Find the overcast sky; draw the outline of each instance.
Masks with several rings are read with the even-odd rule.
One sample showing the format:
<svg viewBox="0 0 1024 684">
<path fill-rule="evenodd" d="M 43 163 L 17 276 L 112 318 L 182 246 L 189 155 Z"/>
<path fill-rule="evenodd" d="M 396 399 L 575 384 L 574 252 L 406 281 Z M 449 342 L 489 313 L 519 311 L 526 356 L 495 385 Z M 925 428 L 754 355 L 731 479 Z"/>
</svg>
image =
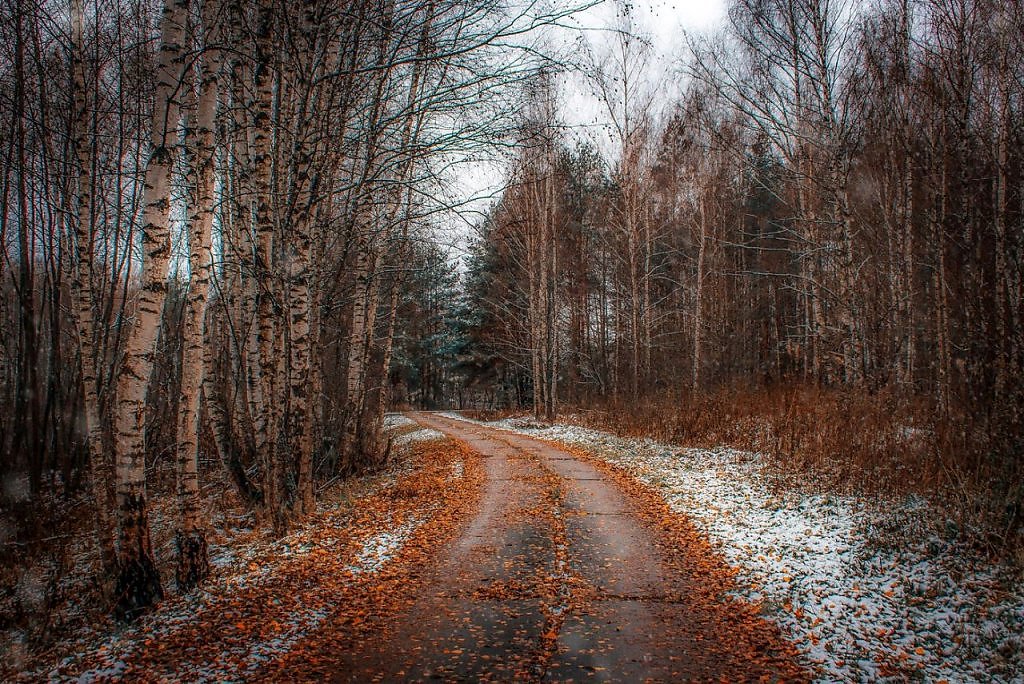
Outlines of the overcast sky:
<svg viewBox="0 0 1024 684">
<path fill-rule="evenodd" d="M 639 28 L 648 34 L 657 49 L 669 55 L 678 44 L 681 30 L 701 31 L 713 28 L 724 18 L 725 0 L 685 0 L 665 1 L 655 0 L 647 1 L 639 0 L 632 3 L 633 13 Z M 617 5 L 611 0 L 607 0 L 584 12 L 576 15 L 577 22 L 584 27 L 606 27 L 615 25 Z M 591 40 L 597 40 L 593 35 Z"/>
<path fill-rule="evenodd" d="M 660 83 L 661 104 L 669 104 L 675 90 L 668 82 L 684 54 L 683 32 L 709 32 L 721 24 L 726 10 L 726 0 L 638 0 L 632 4 L 633 23 L 637 33 L 649 41 L 652 47 L 650 80 Z M 607 137 L 602 134 L 602 127 L 607 121 L 607 114 L 582 75 L 576 73 L 562 77 L 559 116 L 562 123 L 569 127 L 566 136 L 591 139 L 603 152 L 609 153 Z M 613 0 L 605 1 L 573 17 L 578 30 L 559 30 L 554 40 L 563 41 L 565 46 L 578 46 L 581 34 L 597 56 L 608 49 L 615 36 L 606 30 L 619 25 L 616 15 L 619 6 Z M 500 191 L 505 171 L 503 163 L 465 165 L 460 172 L 456 192 L 464 196 L 482 198 L 471 205 L 473 209 L 484 212 Z M 476 223 L 477 218 L 469 211 L 452 226 L 451 246 L 461 253 L 468 232 L 467 222 Z"/>
<path fill-rule="evenodd" d="M 725 11 L 725 0 L 642 1 L 632 4 L 632 18 L 636 34 L 651 44 L 649 79 L 658 88 L 660 104 L 669 105 L 675 92 L 673 76 L 685 51 L 683 34 L 713 30 L 722 23 Z M 581 127 L 575 134 L 586 137 L 608 119 L 604 108 L 591 91 L 591 86 L 578 75 L 569 74 L 563 78 L 560 117 L 565 125 Z M 615 38 L 614 34 L 601 30 L 618 26 L 617 13 L 619 5 L 612 0 L 606 1 L 574 17 L 584 38 L 598 58 Z M 579 39 L 579 34 L 567 31 L 564 39 L 568 42 Z M 605 140 L 593 140 L 601 148 L 605 147 Z M 610 154 L 611 150 L 601 149 L 603 153 Z"/>
</svg>

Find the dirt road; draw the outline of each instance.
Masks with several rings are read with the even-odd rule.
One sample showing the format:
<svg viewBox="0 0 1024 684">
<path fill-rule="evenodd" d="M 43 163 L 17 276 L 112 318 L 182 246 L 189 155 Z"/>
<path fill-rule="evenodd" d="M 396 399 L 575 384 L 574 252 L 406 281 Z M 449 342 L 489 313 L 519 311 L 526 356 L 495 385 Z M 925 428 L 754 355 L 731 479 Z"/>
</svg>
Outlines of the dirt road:
<svg viewBox="0 0 1024 684">
<path fill-rule="evenodd" d="M 380 638 L 349 652 L 331 654 L 336 681 L 508 681 L 516 678 L 537 681 L 663 681 L 788 679 L 800 676 L 769 626 L 753 639 L 729 622 L 729 606 L 708 606 L 700 590 L 707 559 L 685 557 L 679 562 L 680 549 L 667 550 L 659 532 L 639 514 L 640 505 L 598 468 L 564 450 L 533 439 L 434 414 L 410 414 L 417 422 L 461 440 L 484 457 L 486 480 L 480 506 L 457 539 L 438 549 L 439 562 L 425 571 L 427 578 L 413 605 L 384 626 Z"/>
</svg>

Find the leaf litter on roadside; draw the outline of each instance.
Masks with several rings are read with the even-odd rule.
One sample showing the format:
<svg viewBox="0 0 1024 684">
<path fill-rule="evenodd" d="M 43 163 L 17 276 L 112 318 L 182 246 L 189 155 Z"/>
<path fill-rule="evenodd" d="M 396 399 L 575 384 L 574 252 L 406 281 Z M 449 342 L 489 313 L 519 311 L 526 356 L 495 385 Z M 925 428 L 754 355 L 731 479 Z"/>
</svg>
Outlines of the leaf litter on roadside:
<svg viewBox="0 0 1024 684">
<path fill-rule="evenodd" d="M 278 542 L 259 547 L 257 553 L 237 554 L 247 560 L 219 569 L 219 574 L 200 591 L 168 601 L 150 616 L 78 657 L 66 659 L 48 674 L 50 680 L 100 681 L 125 678 L 137 681 L 185 680 L 194 681 L 238 681 L 271 676 L 274 671 L 303 660 L 303 643 L 328 626 L 354 640 L 362 637 L 387 614 L 405 606 L 418 568 L 436 545 L 453 535 L 478 497 L 481 477 L 477 456 L 457 442 L 429 435 L 408 441 L 408 463 L 399 465 L 390 481 L 320 511 L 295 532 Z"/>
</svg>

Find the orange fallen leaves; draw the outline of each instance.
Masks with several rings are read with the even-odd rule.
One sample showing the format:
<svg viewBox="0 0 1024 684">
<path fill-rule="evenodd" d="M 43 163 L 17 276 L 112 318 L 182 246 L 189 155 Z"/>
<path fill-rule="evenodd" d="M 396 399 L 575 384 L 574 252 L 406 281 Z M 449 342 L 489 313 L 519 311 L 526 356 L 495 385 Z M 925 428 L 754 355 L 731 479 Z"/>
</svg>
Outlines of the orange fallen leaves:
<svg viewBox="0 0 1024 684">
<path fill-rule="evenodd" d="M 637 480 L 624 468 L 609 463 L 576 446 L 549 441 L 553 445 L 594 466 L 609 477 L 635 504 L 636 513 L 653 531 L 656 537 L 664 540 L 665 563 L 680 574 L 693 578 L 686 598 L 690 614 L 701 617 L 698 633 L 693 634 L 693 641 L 701 644 L 702 649 L 713 652 L 723 669 L 727 663 L 737 663 L 733 667 L 773 672 L 770 678 L 777 681 L 809 681 L 810 674 L 797 664 L 798 652 L 781 634 L 778 627 L 762 618 L 758 606 L 740 600 L 732 594 L 736 584 L 737 570 L 728 564 L 707 537 L 698 530 L 688 518 L 673 511 L 656 489 Z M 792 604 L 787 603 L 786 610 L 793 611 Z"/>
<path fill-rule="evenodd" d="M 246 648 L 288 637 L 296 628 L 294 616 L 317 611 L 327 613 L 319 628 L 333 639 L 347 642 L 364 637 L 378 626 L 380 617 L 405 606 L 407 595 L 415 589 L 417 572 L 439 545 L 453 536 L 478 499 L 482 476 L 477 457 L 466 447 L 450 439 L 413 444 L 408 458 L 415 464 L 391 486 L 371 492 L 314 516 L 304 528 L 291 535 L 282 549 L 269 544 L 262 557 L 241 563 L 219 582 L 215 579 L 204 588 L 205 597 L 195 617 L 156 638 L 144 638 L 133 653 L 126 654 L 123 677 L 135 681 L 161 681 L 193 678 L 188 673 L 220 661 L 226 672 L 244 672 Z M 330 667 L 330 658 L 323 658 L 323 635 L 314 631 L 284 653 L 278 654 L 259 672 L 259 678 L 277 679 L 272 672 L 308 671 L 310 675 L 295 675 L 300 680 L 319 679 Z M 374 571 L 353 572 L 352 563 L 364 552 L 363 541 L 394 528 L 402 520 L 425 520 L 399 548 L 391 549 L 392 558 Z M 463 463 L 463 477 L 455 483 L 444 477 L 455 461 Z M 77 672 L 102 664 L 86 657 L 74 665 Z M 261 571 L 257 579 L 246 576 Z M 391 496 L 398 489 L 402 496 Z M 159 627 L 159 612 L 154 622 Z"/>
</svg>

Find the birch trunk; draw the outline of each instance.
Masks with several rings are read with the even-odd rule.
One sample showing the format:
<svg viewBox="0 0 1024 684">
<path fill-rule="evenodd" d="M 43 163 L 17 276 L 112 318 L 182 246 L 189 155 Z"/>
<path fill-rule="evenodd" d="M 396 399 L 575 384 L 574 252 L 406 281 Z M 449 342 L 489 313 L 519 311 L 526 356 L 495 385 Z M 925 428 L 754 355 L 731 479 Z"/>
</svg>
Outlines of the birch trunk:
<svg viewBox="0 0 1024 684">
<path fill-rule="evenodd" d="M 166 292 L 170 242 L 170 180 L 180 107 L 176 99 L 183 71 L 183 31 L 188 11 L 187 0 L 166 0 L 162 14 L 150 156 L 146 165 L 142 238 L 142 275 L 134 321 L 127 336 L 121 371 L 119 376 L 115 428 L 117 503 L 120 530 L 118 556 L 120 574 L 116 590 L 118 615 L 131 619 L 162 598 L 163 592 L 154 558 L 149 528 L 145 471 L 145 440 L 146 388 L 154 366 L 153 359 Z"/>
<path fill-rule="evenodd" d="M 275 350 L 275 321 L 278 308 L 275 304 L 274 238 L 275 230 L 273 201 L 274 193 L 272 134 L 278 113 L 274 90 L 275 70 L 272 57 L 274 30 L 274 4 L 265 0 L 259 4 L 257 12 L 256 63 L 254 76 L 252 179 L 254 198 L 255 269 L 256 311 L 252 344 L 249 350 L 251 370 L 258 376 L 253 383 L 251 401 L 254 405 L 255 443 L 263 474 L 263 501 L 266 513 L 277 530 L 283 530 L 281 476 L 276 440 L 278 427 L 275 407 L 282 403 L 276 395 L 278 366 Z"/>
<path fill-rule="evenodd" d="M 398 274 L 390 288 L 387 321 L 387 330 L 384 341 L 382 362 L 383 374 L 379 393 L 375 419 L 375 425 L 382 425 L 389 397 L 389 373 L 393 352 L 393 347 L 396 325 L 399 300 L 399 294 L 402 288 L 404 279 Z M 403 245 L 399 253 L 401 258 L 406 252 L 404 240 Z"/>
<path fill-rule="evenodd" d="M 536 300 L 537 335 L 534 340 L 540 362 L 539 374 L 535 377 L 539 383 L 543 417 L 548 420 L 550 412 L 550 389 L 548 384 L 549 344 L 549 325 L 550 321 L 549 298 L 550 276 L 548 266 L 549 218 L 551 197 L 547 193 L 551 170 L 546 164 L 543 170 L 544 176 L 538 184 L 539 193 L 537 211 L 540 224 L 539 228 L 540 232 L 535 251 L 530 258 L 536 262 L 539 273 L 539 281 Z"/>
<path fill-rule="evenodd" d="M 289 332 L 288 405 L 288 423 L 290 443 L 297 463 L 297 495 L 295 509 L 301 516 L 315 511 L 313 479 L 313 442 L 312 377 L 316 373 L 312 356 L 314 291 L 311 285 L 313 267 L 311 223 L 314 199 L 315 174 L 312 146 L 297 135 L 292 142 L 287 198 L 290 211 L 290 233 L 288 267 Z M 292 76 L 297 82 L 297 97 L 292 98 L 296 105 L 296 128 L 301 131 L 309 126 L 310 116 L 316 113 L 318 101 L 316 88 L 313 82 L 316 74 L 300 66 L 300 71 Z M 312 3 L 302 9 L 301 26 L 303 40 L 317 62 L 324 47 L 317 38 Z"/>
<path fill-rule="evenodd" d="M 548 249 L 550 274 L 550 286 L 548 306 L 548 322 L 549 330 L 548 339 L 549 351 L 548 386 L 549 396 L 547 408 L 548 412 L 547 421 L 553 423 L 557 416 L 558 404 L 558 360 L 559 356 L 558 339 L 557 300 L 558 295 L 557 288 L 558 278 L 557 244 L 554 238 L 554 221 L 553 216 L 549 219 L 548 240 Z M 554 212 L 554 188 L 549 186 L 550 192 L 549 199 L 552 215 Z"/>
<path fill-rule="evenodd" d="M 371 272 L 370 240 L 365 237 L 357 238 L 356 272 L 351 326 L 349 338 L 348 365 L 346 379 L 346 415 L 343 448 L 348 467 L 356 467 L 355 462 L 359 455 L 359 443 L 363 405 L 362 401 L 366 367 L 366 347 L 370 326 L 370 299 L 372 287 L 370 280 L 374 277 Z M 364 226 L 358 225 L 356 231 L 367 230 Z"/>
<path fill-rule="evenodd" d="M 289 262 L 289 300 L 290 366 L 288 370 L 289 384 L 289 422 L 293 453 L 297 454 L 298 466 L 298 513 L 305 515 L 314 512 L 312 452 L 313 452 L 310 395 L 309 391 L 312 371 L 311 344 L 311 323 L 312 293 L 310 285 L 311 271 L 311 243 L 307 208 L 300 213 L 293 228 Z"/>
<path fill-rule="evenodd" d="M 73 152 L 78 163 L 78 185 L 75 232 L 77 258 L 71 286 L 74 297 L 74 314 L 81 367 L 84 413 L 92 490 L 96 508 L 98 542 L 102 567 L 106 575 L 112 575 L 116 567 L 116 554 L 109 485 L 111 476 L 108 455 L 104 450 L 94 330 L 95 326 L 94 297 L 92 286 L 92 268 L 94 249 L 92 152 L 90 142 L 85 67 L 84 35 L 84 12 L 82 0 L 71 0 L 72 37 L 71 66 L 73 101 L 72 140 Z"/>
<path fill-rule="evenodd" d="M 542 322 L 541 317 L 542 295 L 544 286 L 543 275 L 544 271 L 540 245 L 542 228 L 538 225 L 543 219 L 543 201 L 539 190 L 540 180 L 535 176 L 536 169 L 529 169 L 526 188 L 528 196 L 526 233 L 525 237 L 528 290 L 529 343 L 531 355 L 531 367 L 533 412 L 536 420 L 540 421 L 544 417 L 545 381 L 542 353 Z"/>
<path fill-rule="evenodd" d="M 178 497 L 180 516 L 176 540 L 178 559 L 176 578 L 179 588 L 186 590 L 202 582 L 209 574 L 206 534 L 200 516 L 200 492 L 198 476 L 198 460 L 200 424 L 200 393 L 204 371 L 204 323 L 206 319 L 212 252 L 214 157 L 213 140 L 218 91 L 219 51 L 214 47 L 218 41 L 210 24 L 214 21 L 215 5 L 214 0 L 203 0 L 202 15 L 207 47 L 201 71 L 196 116 L 193 164 L 195 179 L 195 200 L 194 211 L 189 220 L 190 282 L 182 323 L 182 367 L 178 423 Z"/>
<path fill-rule="evenodd" d="M 256 311 L 252 262 L 253 252 L 250 228 L 251 212 L 244 209 L 250 198 L 248 145 L 244 138 L 244 128 L 239 120 L 244 103 L 243 65 L 240 57 L 235 56 L 228 63 L 227 74 L 231 82 L 226 89 L 226 116 L 223 122 L 229 138 L 223 158 L 218 204 L 222 207 L 221 242 L 226 257 L 232 252 L 239 264 L 225 263 L 212 281 L 219 294 L 225 331 L 213 332 L 204 320 L 202 397 L 218 457 L 243 500 L 254 507 L 262 504 L 262 493 L 251 481 L 245 470 L 243 452 L 251 457 L 255 450 L 252 422 L 255 406 L 250 403 L 258 377 L 249 361 L 257 358 L 248 350 L 256 347 L 243 324 Z M 218 354 L 222 348 L 227 350 L 227 390 L 221 386 L 217 372 Z M 231 34 L 231 40 L 242 40 L 237 30 Z M 238 20 L 238 14 L 228 14 L 233 22 Z M 232 4 L 230 11 L 237 13 L 238 8 Z"/>
<path fill-rule="evenodd" d="M 546 379 L 545 421 L 554 422 L 556 415 L 557 370 L 557 351 L 556 344 L 557 328 L 556 313 L 557 277 L 556 244 L 554 238 L 554 226 L 556 213 L 555 174 L 555 162 L 553 150 L 549 143 L 546 150 L 546 169 L 544 183 L 543 229 L 540 258 L 544 274 L 542 289 L 544 300 L 544 356 L 545 362 L 544 375 Z"/>
</svg>

